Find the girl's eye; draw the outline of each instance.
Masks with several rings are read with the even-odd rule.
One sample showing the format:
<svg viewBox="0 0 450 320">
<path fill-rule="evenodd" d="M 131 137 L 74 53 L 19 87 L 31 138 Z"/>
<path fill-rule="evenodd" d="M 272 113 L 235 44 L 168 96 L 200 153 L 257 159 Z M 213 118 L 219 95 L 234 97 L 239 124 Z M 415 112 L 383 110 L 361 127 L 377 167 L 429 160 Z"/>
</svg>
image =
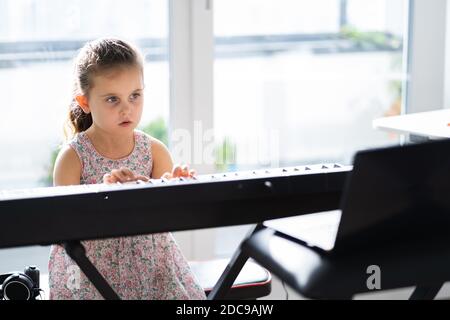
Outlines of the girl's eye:
<svg viewBox="0 0 450 320">
<path fill-rule="evenodd" d="M 111 103 L 116 103 L 118 101 L 117 97 L 108 97 L 106 100 L 106 102 Z"/>
<path fill-rule="evenodd" d="M 139 93 L 135 93 L 131 95 L 131 99 L 134 100 L 140 97 L 142 95 Z"/>
</svg>

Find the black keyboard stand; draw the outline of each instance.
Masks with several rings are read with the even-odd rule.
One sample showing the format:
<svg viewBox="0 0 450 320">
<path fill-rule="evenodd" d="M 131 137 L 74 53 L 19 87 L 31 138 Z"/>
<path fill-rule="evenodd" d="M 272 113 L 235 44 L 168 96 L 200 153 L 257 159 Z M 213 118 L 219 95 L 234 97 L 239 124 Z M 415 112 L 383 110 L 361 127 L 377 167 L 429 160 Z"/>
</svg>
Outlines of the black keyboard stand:
<svg viewBox="0 0 450 320">
<path fill-rule="evenodd" d="M 433 300 L 437 295 L 443 285 L 443 283 L 433 285 L 429 286 L 417 286 L 412 294 L 409 299 L 410 300 Z"/>
<path fill-rule="evenodd" d="M 283 267 L 270 259 L 266 260 L 268 254 L 266 245 L 259 247 L 264 242 L 259 237 L 258 232 L 268 233 L 269 237 L 276 236 L 271 229 L 259 223 L 249 232 L 233 255 L 218 281 L 207 297 L 208 300 L 224 300 L 226 296 L 240 272 L 249 258 L 253 258 L 276 275 L 295 289 L 297 284 L 292 282 L 294 278 L 292 273 L 288 272 Z M 75 261 L 86 276 L 105 299 L 110 300 L 120 300 L 120 298 L 87 257 L 84 246 L 78 240 L 62 243 L 69 256 Z M 417 285 L 409 300 L 433 300 L 441 289 L 445 281 L 426 285 Z M 337 295 L 321 297 L 323 299 L 352 299 L 355 293 L 342 292 Z M 249 243 L 255 242 L 256 248 L 249 249 Z M 296 289 L 299 293 L 307 293 L 302 290 Z M 300 246 L 302 245 L 296 242 L 293 245 Z M 264 236 L 265 240 L 268 240 L 267 236 Z M 263 253 L 261 257 L 261 250 Z"/>
<path fill-rule="evenodd" d="M 252 258 L 300 294 L 309 299 L 328 299 L 351 300 L 356 294 L 380 292 L 384 290 L 416 287 L 409 300 L 434 300 L 446 281 L 450 281 L 450 249 L 446 245 L 446 239 L 436 240 L 435 244 L 429 246 L 418 243 L 399 244 L 393 243 L 388 247 L 380 247 L 357 252 L 353 255 L 344 256 L 324 254 L 292 240 L 273 229 L 264 226 L 243 241 L 239 248 L 239 254 L 247 258 Z M 366 272 L 367 266 L 374 264 L 381 265 L 381 290 L 370 290 L 367 286 L 367 280 L 369 276 Z"/>
<path fill-rule="evenodd" d="M 120 298 L 96 268 L 86 256 L 86 251 L 83 245 L 78 241 L 70 241 L 63 243 L 63 246 L 70 257 L 77 263 L 81 270 L 92 283 L 95 287 L 106 300 L 120 300 Z"/>
<path fill-rule="evenodd" d="M 238 248 L 233 255 L 230 261 L 219 279 L 212 290 L 208 295 L 207 300 L 224 300 L 226 296 L 240 272 L 249 258 L 249 255 L 245 253 L 239 248 Z M 252 237 L 252 235 L 263 228 L 265 228 L 261 222 L 255 226 L 246 236 L 243 241 Z"/>
</svg>

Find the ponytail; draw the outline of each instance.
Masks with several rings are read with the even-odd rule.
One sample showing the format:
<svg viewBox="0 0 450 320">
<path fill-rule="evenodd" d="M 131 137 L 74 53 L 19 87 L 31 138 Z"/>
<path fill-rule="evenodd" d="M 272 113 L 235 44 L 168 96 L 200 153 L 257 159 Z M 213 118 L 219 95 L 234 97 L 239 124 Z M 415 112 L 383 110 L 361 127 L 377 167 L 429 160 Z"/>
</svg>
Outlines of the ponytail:
<svg viewBox="0 0 450 320">
<path fill-rule="evenodd" d="M 75 99 L 73 99 L 69 107 L 69 112 L 67 121 L 64 130 L 65 135 L 66 139 L 70 139 L 76 134 L 87 130 L 93 123 L 91 114 L 86 114 L 82 109 L 77 103 Z"/>
</svg>

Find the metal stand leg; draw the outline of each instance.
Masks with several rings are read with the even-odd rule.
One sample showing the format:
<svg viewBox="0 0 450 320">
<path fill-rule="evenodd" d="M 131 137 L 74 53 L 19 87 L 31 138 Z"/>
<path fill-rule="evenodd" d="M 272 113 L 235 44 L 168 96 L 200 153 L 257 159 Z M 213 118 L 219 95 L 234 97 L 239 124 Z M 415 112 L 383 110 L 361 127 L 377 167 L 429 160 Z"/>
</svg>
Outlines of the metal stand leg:
<svg viewBox="0 0 450 320">
<path fill-rule="evenodd" d="M 434 285 L 426 286 L 417 286 L 416 288 L 409 299 L 410 300 L 433 300 L 437 295 L 443 285 L 443 283 Z"/>
<path fill-rule="evenodd" d="M 231 288 L 235 280 L 244 266 L 249 257 L 249 256 L 243 253 L 239 247 L 233 255 L 230 261 L 216 284 L 212 290 L 208 295 L 208 300 L 222 300 L 226 298 L 226 295 Z M 250 231 L 248 235 L 245 237 L 244 241 L 260 229 L 265 228 L 262 224 L 257 224 L 254 229 Z"/>
<path fill-rule="evenodd" d="M 120 300 L 120 298 L 87 257 L 85 249 L 83 245 L 78 241 L 71 241 L 63 243 L 64 248 L 68 254 L 78 265 L 83 272 L 87 277 L 93 284 L 103 297 L 108 300 Z"/>
</svg>

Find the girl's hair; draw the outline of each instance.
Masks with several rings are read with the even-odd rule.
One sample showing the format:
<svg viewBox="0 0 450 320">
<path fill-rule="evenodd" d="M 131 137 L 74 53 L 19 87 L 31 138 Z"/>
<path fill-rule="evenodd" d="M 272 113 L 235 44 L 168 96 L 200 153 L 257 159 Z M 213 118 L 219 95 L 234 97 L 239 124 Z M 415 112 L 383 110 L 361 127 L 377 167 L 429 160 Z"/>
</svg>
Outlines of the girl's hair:
<svg viewBox="0 0 450 320">
<path fill-rule="evenodd" d="M 78 95 L 88 95 L 93 85 L 93 76 L 123 66 L 136 66 L 143 70 L 143 59 L 140 53 L 136 47 L 126 41 L 114 38 L 102 38 L 87 43 L 81 49 L 75 60 L 74 69 L 74 82 L 72 100 L 69 107 L 69 115 L 64 129 L 66 138 L 71 138 L 77 133 L 87 130 L 92 124 L 92 118 L 91 114 L 85 114 L 74 98 Z"/>
</svg>

